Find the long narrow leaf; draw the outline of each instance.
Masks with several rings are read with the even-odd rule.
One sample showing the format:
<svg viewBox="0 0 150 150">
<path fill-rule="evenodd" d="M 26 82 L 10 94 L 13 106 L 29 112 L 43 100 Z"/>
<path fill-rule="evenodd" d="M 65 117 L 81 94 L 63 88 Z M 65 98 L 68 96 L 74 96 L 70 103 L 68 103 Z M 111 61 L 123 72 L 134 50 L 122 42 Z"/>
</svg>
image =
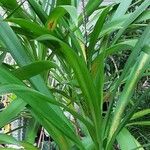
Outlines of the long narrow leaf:
<svg viewBox="0 0 150 150">
<path fill-rule="evenodd" d="M 55 68 L 56 66 L 57 65 L 49 61 L 37 61 L 39 62 L 35 62 L 31 64 L 17 69 L 12 71 L 12 72 L 15 76 L 21 80 L 23 80 L 28 79 L 41 73 L 44 71 L 46 71 L 52 68 Z"/>
<path fill-rule="evenodd" d="M 59 49 L 63 55 L 65 59 L 71 66 L 73 68 L 77 78 L 80 85 L 85 98 L 86 104 L 90 111 L 92 115 L 92 118 L 96 126 L 97 133 L 101 132 L 100 131 L 99 129 L 100 127 L 100 123 L 101 119 L 99 115 L 101 112 L 99 104 L 97 95 L 95 90 L 93 89 L 95 88 L 90 75 L 87 69 L 85 64 L 82 59 L 78 56 L 77 55 L 70 47 L 55 37 L 50 35 L 44 35 L 40 37 L 36 40 L 41 41 L 48 40 L 53 41 L 57 41 L 59 45 Z M 97 138 L 99 138 L 100 135 L 99 134 Z M 86 77 L 85 75 L 86 73 Z"/>
<path fill-rule="evenodd" d="M 114 112 L 112 121 L 109 133 L 109 138 L 108 138 L 110 141 L 114 133 L 118 127 L 122 117 L 122 115 L 129 101 L 129 100 L 133 93 L 133 90 L 141 76 L 142 72 L 144 72 L 146 68 L 150 61 L 150 57 L 149 53 L 141 52 L 141 54 L 138 61 L 134 67 L 134 68 L 131 73 L 128 81 L 127 82 L 123 91 L 119 98 L 119 102 L 118 100 L 117 105 L 115 109 L 115 112 Z M 136 78 L 135 76 L 136 73 Z"/>
<path fill-rule="evenodd" d="M 115 41 L 114 39 L 113 44 L 117 42 L 117 41 L 123 33 L 128 27 L 131 23 L 135 21 L 140 15 L 141 13 L 142 15 L 142 11 L 143 13 L 146 9 L 147 8 L 148 8 L 150 4 L 150 0 L 145 0 L 133 13 L 125 22 L 123 25 L 123 28 L 119 30 L 119 31 L 116 36 Z"/>
</svg>

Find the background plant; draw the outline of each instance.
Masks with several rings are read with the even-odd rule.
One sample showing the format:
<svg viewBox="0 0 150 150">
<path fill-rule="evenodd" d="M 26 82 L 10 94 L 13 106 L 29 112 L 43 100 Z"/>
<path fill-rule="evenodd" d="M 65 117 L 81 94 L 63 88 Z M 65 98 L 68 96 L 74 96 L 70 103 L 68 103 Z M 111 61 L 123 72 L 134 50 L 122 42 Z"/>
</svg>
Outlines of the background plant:
<svg viewBox="0 0 150 150">
<path fill-rule="evenodd" d="M 136 112 L 138 107 L 145 99 L 149 98 L 149 88 L 137 94 L 139 84 L 148 77 L 149 73 L 150 50 L 149 46 L 150 42 L 150 27 L 149 22 L 150 14 L 149 10 L 150 0 L 141 1 L 134 1 L 130 0 L 124 1 L 119 1 L 109 6 L 103 6 L 102 1 L 98 0 L 93 1 L 89 0 L 84 8 L 82 13 L 78 15 L 77 11 L 78 5 L 78 1 L 60 0 L 55 1 L 49 0 L 37 1 L 33 0 L 29 0 L 21 2 L 14 0 L 0 0 L 1 7 L 6 13 L 1 17 L 0 26 L 0 48 L 1 52 L 0 81 L 0 91 L 1 95 L 10 93 L 13 94 L 13 99 L 9 106 L 0 113 L 0 128 L 11 122 L 19 117 L 27 118 L 28 122 L 24 141 L 17 141 L 7 134 L 1 134 L 0 139 L 1 143 L 9 143 L 23 146 L 26 149 L 37 149 L 33 146 L 38 131 L 41 126 L 48 132 L 59 148 L 63 150 L 74 149 L 89 149 L 100 150 L 121 149 L 125 150 L 130 149 L 144 149 L 148 144 L 141 146 L 135 137 L 130 133 L 129 126 L 144 125 L 149 125 L 149 121 L 142 120 L 138 121 L 134 120 L 149 114 L 149 108 Z M 15 61 L 14 65 L 6 64 L 4 60 L 8 52 Z M 104 112 L 103 107 L 104 103 L 109 106 Z M 71 118 L 67 117 L 66 112 L 70 113 Z M 126 57 L 122 63 L 120 60 L 124 56 Z"/>
</svg>

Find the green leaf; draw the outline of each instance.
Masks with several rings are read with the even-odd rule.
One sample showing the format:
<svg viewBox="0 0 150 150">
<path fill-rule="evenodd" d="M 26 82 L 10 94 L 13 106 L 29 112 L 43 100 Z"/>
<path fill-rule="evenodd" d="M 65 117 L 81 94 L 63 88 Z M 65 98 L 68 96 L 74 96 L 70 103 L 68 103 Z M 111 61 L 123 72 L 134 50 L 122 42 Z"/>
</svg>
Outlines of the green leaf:
<svg viewBox="0 0 150 150">
<path fill-rule="evenodd" d="M 127 40 L 123 42 L 121 42 L 112 46 L 111 46 L 105 50 L 105 54 L 107 58 L 108 56 L 118 52 L 122 52 L 120 51 L 125 50 L 133 49 L 133 46 L 134 48 L 137 42 L 137 39 L 133 39 L 131 40 Z"/>
<path fill-rule="evenodd" d="M 127 62 L 126 63 L 122 73 L 119 79 L 116 79 L 118 80 L 114 82 L 114 85 L 116 86 L 112 87 L 113 93 L 116 93 L 118 87 L 121 83 L 125 76 L 128 75 L 129 71 L 129 68 L 133 67 L 134 64 L 136 60 L 139 55 L 139 53 L 143 50 L 141 49 L 145 46 L 143 45 L 148 45 L 150 41 L 149 34 L 150 36 L 150 25 L 148 25 L 145 29 L 143 33 L 139 39 L 136 43 L 135 47 L 133 48 L 132 52 L 129 57 Z"/>
<path fill-rule="evenodd" d="M 4 134 L 0 134 L 0 143 L 3 144 L 11 144 L 20 145 L 20 144 L 16 139 L 9 135 Z"/>
<path fill-rule="evenodd" d="M 9 51 L 15 60 L 20 66 L 24 66 L 32 63 L 33 62 L 33 58 L 27 53 L 27 51 L 20 42 L 16 35 L 6 22 L 1 21 L 0 24 L 0 38 L 4 43 L 9 50 Z M 49 95 L 50 98 L 53 98 L 53 96 L 47 87 L 44 81 L 40 75 L 39 75 L 30 79 L 30 81 L 35 88 L 44 93 L 48 95 Z M 54 108 L 56 107 L 52 108 L 55 109 L 63 116 L 64 116 L 61 111 L 59 108 Z M 66 120 L 65 117 L 64 118 L 64 120 Z M 16 83 L 15 81 L 14 83 Z"/>
<path fill-rule="evenodd" d="M 0 56 L 0 63 L 1 65 L 6 55 L 6 52 L 3 52 Z"/>
<path fill-rule="evenodd" d="M 59 19 L 65 15 L 67 13 L 69 14 L 74 24 L 77 26 L 78 21 L 77 12 L 76 8 L 74 6 L 66 5 L 61 5 L 59 6 L 58 6 L 54 9 L 53 10 L 50 14 L 47 21 L 46 25 L 49 30 L 53 30 L 55 29 Z"/>
<path fill-rule="evenodd" d="M 11 19 L 7 19 L 6 21 L 14 23 L 18 25 L 24 30 L 30 31 L 33 35 L 32 36 L 34 35 L 39 36 L 43 34 L 51 34 L 51 32 L 47 29 L 45 27 L 41 27 L 40 25 L 36 23 L 25 19 L 17 18 L 9 18 Z"/>
<path fill-rule="evenodd" d="M 54 62 L 46 61 L 40 61 L 32 63 L 30 65 L 24 66 L 22 67 L 12 71 L 12 72 L 15 76 L 21 80 L 29 79 L 30 78 L 43 72 L 44 71 L 46 71 L 52 68 L 56 68 L 56 64 L 52 63 Z"/>
<path fill-rule="evenodd" d="M 87 136 L 89 137 L 84 137 L 83 139 L 83 143 L 85 146 L 86 150 L 94 150 L 94 144 L 91 138 L 92 137 Z"/>
<path fill-rule="evenodd" d="M 150 126 L 150 121 L 138 121 L 136 122 L 137 121 L 129 123 L 128 122 L 127 126 L 133 126 L 135 125 L 138 126 L 136 125 L 140 126 L 138 125 L 143 126 Z"/>
<path fill-rule="evenodd" d="M 140 22 L 145 21 L 149 19 L 150 19 L 150 10 L 146 10 L 134 21 L 136 22 Z"/>
<path fill-rule="evenodd" d="M 89 72 L 88 71 L 86 67 L 86 65 L 82 59 L 66 44 L 55 37 L 50 35 L 43 35 L 36 40 L 41 41 L 48 41 L 46 40 L 54 41 L 58 42 L 59 47 L 58 50 L 63 54 L 64 58 L 73 69 L 76 75 L 76 77 L 78 80 L 78 82 L 82 90 L 83 94 L 85 98 L 87 108 L 89 108 L 90 112 L 91 112 L 94 123 L 96 127 L 97 133 L 101 132 L 100 131 L 100 125 L 101 119 L 99 114 L 101 114 L 101 112 L 98 100 L 97 94 L 95 89 L 94 84 L 91 77 Z M 86 77 L 85 75 L 86 73 Z M 101 135 L 97 135 L 99 136 Z M 100 137 L 96 137 L 98 138 Z"/>
<path fill-rule="evenodd" d="M 37 148 L 31 144 L 26 142 L 21 142 L 21 144 L 24 148 L 26 150 L 39 150 L 39 148 Z"/>
<path fill-rule="evenodd" d="M 8 0 L 0 0 L 0 4 L 5 11 L 6 9 L 8 16 L 7 14 L 7 18 L 13 16 L 13 17 L 26 18 L 28 17 L 24 11 L 21 7 L 21 6 L 24 2 L 23 1 L 20 5 L 16 0 L 10 0 L 12 1 Z"/>
<path fill-rule="evenodd" d="M 33 150 L 37 150 L 39 149 L 30 144 L 26 142 L 20 142 L 16 140 L 16 139 L 9 135 L 4 134 L 0 134 L 0 143 L 3 144 L 11 144 L 19 146 L 23 147 L 22 146 L 26 149 L 29 150 L 27 149 Z M 6 147 L 5 150 L 7 149 Z"/>
<path fill-rule="evenodd" d="M 7 8 L 8 10 L 12 10 L 16 8 L 18 5 L 17 1 L 15 0 L 10 0 L 12 1 L 8 0 L 0 0 L 0 5 L 3 7 Z"/>
<path fill-rule="evenodd" d="M 32 8 L 35 12 L 42 22 L 44 25 L 46 23 L 48 16 L 47 15 L 42 8 L 36 1 L 37 0 L 27 0 Z"/>
<path fill-rule="evenodd" d="M 130 14 L 130 17 L 126 19 L 126 20 L 123 25 L 123 28 L 119 30 L 119 31 L 116 36 L 116 37 L 113 42 L 114 45 L 123 33 L 128 27 L 131 23 L 135 21 L 142 13 L 143 12 L 147 9 L 145 8 L 148 8 L 150 4 L 149 1 L 150 0 L 145 0 L 132 14 L 131 16 Z"/>
<path fill-rule="evenodd" d="M 99 6 L 102 2 L 104 0 L 93 0 L 95 1 L 91 0 L 88 0 L 88 2 L 85 7 L 85 10 L 84 10 L 87 17 L 91 15 Z M 80 25 L 83 19 L 83 14 L 81 13 L 79 17 L 79 25 Z"/>
<path fill-rule="evenodd" d="M 99 38 L 103 37 L 104 35 L 109 34 L 119 29 L 121 30 L 122 29 L 126 26 L 126 22 L 128 19 L 129 18 L 134 14 L 132 13 L 128 13 L 130 14 L 125 14 L 125 15 L 118 18 L 112 19 L 112 20 L 105 23 L 101 32 L 99 36 Z M 132 22 L 134 23 L 137 23 L 148 20 L 150 18 L 149 13 L 150 12 L 144 11 L 143 13 L 139 15 L 140 16 L 136 18 L 138 19 L 134 19 L 136 20 Z"/>
<path fill-rule="evenodd" d="M 54 127 L 50 123 L 45 117 L 38 112 L 37 112 L 31 108 L 31 112 L 34 117 L 34 119 L 35 117 L 37 121 L 41 123 L 41 124 L 48 132 L 52 136 L 54 140 L 62 150 L 65 150 L 70 149 L 71 145 L 72 144 L 68 143 L 69 140 L 63 135 L 65 134 L 63 134 L 58 130 Z"/>
<path fill-rule="evenodd" d="M 146 98 L 150 91 L 150 89 L 148 89 L 136 100 L 136 104 L 135 102 L 134 105 L 132 107 L 125 116 L 117 129 L 117 131 L 113 134 L 115 134 L 112 139 L 112 141 L 115 141 L 116 137 L 118 134 L 125 126 L 130 120 L 130 119 L 133 115 L 136 110 L 137 110 L 139 105 L 142 100 Z"/>
<path fill-rule="evenodd" d="M 45 96 L 42 94 L 38 92 L 31 89 L 25 87 L 25 86 L 10 84 L 12 85 L 1 85 L 0 88 L 0 93 L 3 94 L 9 93 L 12 92 L 16 94 L 16 95 L 22 99 L 32 107 L 34 111 L 40 114 L 50 122 L 57 129 L 67 137 L 77 144 L 79 147 L 83 147 L 79 139 L 76 135 L 75 132 L 71 126 L 69 126 L 57 112 L 56 110 L 50 109 L 48 101 L 56 103 L 55 102 L 54 100 L 50 100 L 50 98 Z M 43 102 L 44 100 L 44 104 Z M 39 109 L 40 108 L 42 109 Z"/>
<path fill-rule="evenodd" d="M 8 108 L 6 108 L 1 112 L 0 113 L 0 121 L 1 119 L 0 124 L 0 128 L 1 128 L 12 121 L 15 117 L 17 117 L 18 114 L 25 108 L 26 104 L 26 102 L 22 101 L 22 100 L 18 98 L 14 100 L 6 107 Z M 8 117 L 5 117 L 6 116 Z"/>
<path fill-rule="evenodd" d="M 36 118 L 30 118 L 28 121 L 28 126 L 26 128 L 25 141 L 29 143 L 33 143 L 31 144 L 35 143 L 35 139 L 31 137 L 36 137 L 38 132 L 40 128 L 40 124 L 37 122 L 38 121 L 34 119 Z"/>
<path fill-rule="evenodd" d="M 122 29 L 124 27 L 122 25 L 124 20 L 120 19 L 112 21 L 111 21 L 107 23 L 103 26 L 102 31 L 100 33 L 99 38 L 101 38 L 108 34 L 109 34 L 119 29 Z"/>
<path fill-rule="evenodd" d="M 78 25 L 78 21 L 77 10 L 74 6 L 66 5 L 61 5 L 58 7 L 63 8 L 65 9 L 67 13 L 69 13 L 70 16 L 73 22 L 76 26 Z"/>
<path fill-rule="evenodd" d="M 125 14 L 129 7 L 132 2 L 132 0 L 125 0 L 127 1 L 121 0 L 121 2 L 118 7 L 114 14 L 113 19 L 112 17 L 113 20 L 117 18 L 121 17 Z"/>
<path fill-rule="evenodd" d="M 0 83 L 4 83 L 2 84 L 9 83 L 13 83 L 21 85 L 23 85 L 23 83 L 12 75 L 11 72 L 5 70 L 4 68 L 0 67 L 0 73 L 1 71 L 0 79 Z M 59 107 L 54 107 L 53 105 L 49 106 L 51 105 L 47 105 L 47 103 L 42 103 L 43 107 L 49 107 L 46 109 L 51 110 L 57 112 L 57 116 L 58 115 L 62 118 L 64 122 L 68 124 L 69 127 L 70 125 L 71 127 L 70 123 L 68 123 L 68 121 L 65 117 L 60 109 L 57 108 Z M 51 130 L 53 130 L 53 127 L 57 133 L 57 129 L 55 129 L 54 125 L 51 124 Z M 49 94 L 45 94 L 48 96 L 49 96 Z M 52 97 L 51 97 L 52 99 L 54 98 Z M 45 109 L 46 108 L 42 109 L 45 110 Z M 41 121 L 40 123 L 42 124 Z M 37 81 L 39 81 L 38 79 Z M 45 90 L 44 92 L 46 92 Z M 60 140 L 59 142 L 61 142 Z"/>
<path fill-rule="evenodd" d="M 64 1 L 60 0 L 57 0 L 57 5 L 56 3 L 57 6 L 62 5 L 70 5 L 71 1 L 72 0 L 62 0 Z"/>
<path fill-rule="evenodd" d="M 97 43 L 98 37 L 101 31 L 103 26 L 109 10 L 110 8 L 111 7 L 106 7 L 102 12 L 100 15 L 100 16 L 97 21 L 92 32 L 90 36 L 90 40 L 89 44 L 88 51 L 89 58 L 86 59 L 89 61 L 90 61 L 93 54 L 96 43 Z"/>
<path fill-rule="evenodd" d="M 108 139 L 110 140 L 108 140 L 110 143 L 112 136 L 113 138 L 113 135 L 118 127 L 121 121 L 122 116 L 125 109 L 128 104 L 131 97 L 133 93 L 133 91 L 138 81 L 141 77 L 142 74 L 145 70 L 150 61 L 150 55 L 149 55 L 146 53 L 142 51 L 140 56 L 139 57 L 137 61 L 133 67 L 133 68 L 129 76 L 128 80 L 125 85 L 124 89 L 120 96 L 118 101 L 117 102 L 115 110 L 113 116 L 110 128 Z M 136 73 L 136 77 L 135 75 Z"/>
<path fill-rule="evenodd" d="M 138 148 L 140 146 L 141 146 L 137 140 L 136 140 L 126 128 L 125 128 L 122 130 L 121 131 L 118 135 L 117 137 L 117 141 L 121 149 L 122 150 L 130 150 Z M 141 150 L 145 150 L 142 148 L 138 149 Z"/>
<path fill-rule="evenodd" d="M 17 59 L 14 60 L 19 64 L 22 65 L 28 64 L 26 63 L 31 63 L 33 58 L 32 58 L 29 56 L 28 55 L 23 47 L 20 42 L 16 35 L 14 33 L 6 22 L 2 21 L 2 19 L 0 19 L 0 40 L 4 43 L 8 50 L 12 55 L 15 59 L 16 56 Z M 17 50 L 18 48 L 19 50 L 19 51 Z"/>
<path fill-rule="evenodd" d="M 139 111 L 135 113 L 131 119 L 131 120 L 143 117 L 144 116 L 150 114 L 150 109 L 145 109 L 140 111 Z"/>
</svg>

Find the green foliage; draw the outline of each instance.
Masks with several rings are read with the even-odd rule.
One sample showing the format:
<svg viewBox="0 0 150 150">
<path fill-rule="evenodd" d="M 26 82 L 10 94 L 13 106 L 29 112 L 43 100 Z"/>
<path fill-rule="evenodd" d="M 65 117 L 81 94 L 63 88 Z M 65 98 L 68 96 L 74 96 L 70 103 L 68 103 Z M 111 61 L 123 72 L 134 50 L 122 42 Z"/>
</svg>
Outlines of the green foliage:
<svg viewBox="0 0 150 150">
<path fill-rule="evenodd" d="M 103 6 L 102 1 L 98 0 L 93 1 L 89 0 L 82 13 L 77 14 L 78 5 L 77 1 L 43 0 L 27 0 L 27 12 L 24 7 L 24 3 L 20 3 L 15 0 L 11 1 L 0 0 L 0 5 L 6 12 L 4 16 L 0 18 L 0 95 L 14 94 L 15 96 L 11 102 L 0 114 L 0 128 L 22 116 L 23 112 L 28 112 L 29 118 L 25 115 L 29 122 L 26 129 L 24 141 L 18 141 L 7 134 L 0 135 L 0 142 L 3 144 L 7 143 L 21 146 L 25 149 L 36 149 L 40 148 L 39 142 L 34 141 L 41 126 L 45 129 L 56 144 L 62 150 L 71 150 L 75 149 L 88 150 L 109 150 L 117 148 L 123 150 L 139 149 L 143 150 L 144 148 L 136 138 L 130 131 L 130 126 L 150 126 L 150 120 L 136 120 L 150 113 L 150 108 L 136 112 L 137 108 L 149 93 L 149 90 L 140 95 L 136 96 L 138 84 L 142 82 L 141 78 L 149 74 L 150 54 L 150 26 L 149 22 L 150 18 L 149 11 L 150 0 L 140 1 L 140 5 L 137 1 L 131 0 L 126 1 L 122 0 L 109 6 Z M 114 58 L 119 59 L 124 53 L 128 53 L 128 58 L 124 60 L 123 64 L 119 61 L 115 62 Z M 14 65 L 5 62 L 8 52 L 14 61 Z M 105 112 L 103 107 L 105 103 L 110 103 Z M 137 9 L 130 9 L 138 5 Z M 37 148 L 32 146 L 36 142 Z M 70 114 L 73 119 L 69 119 Z"/>
</svg>

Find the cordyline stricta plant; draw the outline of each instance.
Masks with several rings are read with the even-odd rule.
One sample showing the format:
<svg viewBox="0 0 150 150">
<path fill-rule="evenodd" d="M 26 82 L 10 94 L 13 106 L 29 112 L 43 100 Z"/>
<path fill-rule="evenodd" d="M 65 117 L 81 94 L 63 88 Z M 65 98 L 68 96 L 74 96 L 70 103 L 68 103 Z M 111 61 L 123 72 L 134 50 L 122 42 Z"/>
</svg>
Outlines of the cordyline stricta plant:
<svg viewBox="0 0 150 150">
<path fill-rule="evenodd" d="M 7 107 L 0 112 L 0 128 L 21 117 L 28 119 L 25 132 L 25 137 L 23 141 L 18 141 L 11 136 L 11 131 L 7 134 L 0 134 L 0 144 L 12 144 L 20 146 L 22 149 L 35 150 L 39 148 L 35 140 L 37 133 L 41 127 L 48 132 L 49 135 L 57 145 L 56 149 L 65 150 L 105 150 L 120 149 L 122 150 L 145 149 L 129 129 L 130 126 L 145 125 L 150 125 L 150 121 L 137 121 L 136 119 L 140 118 L 150 113 L 149 109 L 137 111 L 139 105 L 149 94 L 150 89 L 148 88 L 139 95 L 135 96 L 138 83 L 147 75 L 149 75 L 150 53 L 150 23 L 149 25 L 150 13 L 149 8 L 150 0 L 119 0 L 110 5 L 104 5 L 103 0 L 88 0 L 87 3 L 81 1 L 82 8 L 80 15 L 79 2 L 76 0 L 27 0 L 23 1 L 11 0 L 0 0 L 0 6 L 2 10 L 0 20 L 0 95 L 9 95 L 10 103 Z M 128 50 L 128 57 L 120 69 L 114 61 L 110 62 L 109 59 L 120 55 Z M 13 64 L 6 63 L 5 59 L 9 53 L 14 61 Z M 115 68 L 112 72 L 107 71 L 110 69 Z M 104 104 L 108 106 L 104 111 Z"/>
</svg>

